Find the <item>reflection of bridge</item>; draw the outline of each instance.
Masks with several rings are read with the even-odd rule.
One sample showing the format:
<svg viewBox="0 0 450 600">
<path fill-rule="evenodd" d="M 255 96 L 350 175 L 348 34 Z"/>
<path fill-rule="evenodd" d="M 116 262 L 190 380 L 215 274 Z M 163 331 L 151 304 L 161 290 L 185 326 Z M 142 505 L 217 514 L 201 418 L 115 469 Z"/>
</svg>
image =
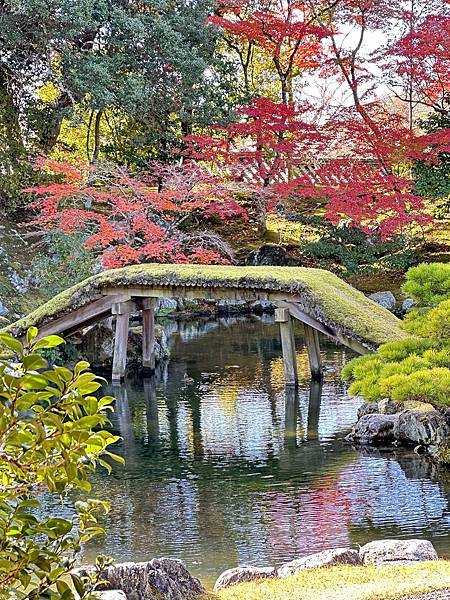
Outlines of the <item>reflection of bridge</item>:
<svg viewBox="0 0 450 600">
<path fill-rule="evenodd" d="M 125 376 L 130 313 L 141 310 L 143 327 L 143 368 L 154 369 L 155 326 L 155 306 L 159 297 L 180 297 L 200 299 L 269 300 L 277 306 L 276 319 L 280 327 L 286 384 L 297 385 L 298 379 L 293 330 L 293 318 L 303 324 L 312 377 L 319 380 L 323 376 L 318 334 L 319 332 L 361 354 L 369 352 L 382 343 L 404 337 L 399 320 L 385 309 L 376 304 L 333 274 L 325 270 L 291 267 L 233 267 L 189 265 L 137 265 L 101 273 L 64 292 L 9 328 L 17 333 L 22 333 L 29 325 L 40 326 L 40 334 L 61 333 L 69 335 L 111 314 L 116 316 L 116 328 L 112 377 L 116 382 Z"/>
<path fill-rule="evenodd" d="M 143 429 L 147 445 L 160 449 L 162 432 L 168 433 L 171 448 L 177 456 L 177 469 L 186 466 L 191 460 L 180 456 L 180 448 L 187 440 L 181 440 L 178 426 L 180 401 L 184 400 L 188 405 L 188 411 L 183 418 L 188 420 L 191 426 L 192 457 L 197 460 L 201 460 L 202 477 L 210 477 L 219 467 L 221 475 L 227 477 L 238 472 L 254 472 L 256 460 L 248 457 L 236 454 L 229 448 L 222 447 L 224 453 L 219 465 L 211 451 L 217 452 L 217 439 L 212 443 L 211 432 L 204 431 L 209 426 L 203 421 L 198 398 L 195 393 L 188 398 L 180 388 L 180 381 L 173 382 L 169 380 L 163 385 L 167 423 L 162 423 L 158 400 L 159 376 L 142 379 L 141 397 L 146 421 L 142 417 L 138 427 Z M 305 391 L 288 386 L 285 392 L 285 403 L 284 420 L 276 425 L 277 418 L 272 414 L 272 427 L 280 429 L 282 442 L 278 452 L 266 457 L 268 469 L 277 464 L 276 472 L 272 473 L 272 479 L 284 481 L 287 473 L 308 473 L 308 477 L 321 479 L 324 475 L 334 443 L 322 445 L 319 440 L 319 422 L 321 407 L 323 385 L 321 381 L 311 381 L 308 394 L 307 412 L 302 420 L 302 409 L 300 403 L 300 397 L 305 395 Z M 110 391 L 117 401 L 113 421 L 114 433 L 122 438 L 121 454 L 124 456 L 126 464 L 133 464 L 136 459 L 137 450 L 143 439 L 136 435 L 136 424 L 133 413 L 136 408 L 136 389 L 128 379 L 127 382 L 111 384 Z M 350 447 L 340 451 L 339 461 L 344 467 L 354 456 L 354 451 Z M 306 423 L 306 428 L 302 430 L 301 420 Z M 298 452 L 300 446 L 307 448 L 302 452 Z M 227 440 L 223 438 L 221 443 L 225 445 Z M 209 436 L 209 447 L 207 442 Z"/>
</svg>

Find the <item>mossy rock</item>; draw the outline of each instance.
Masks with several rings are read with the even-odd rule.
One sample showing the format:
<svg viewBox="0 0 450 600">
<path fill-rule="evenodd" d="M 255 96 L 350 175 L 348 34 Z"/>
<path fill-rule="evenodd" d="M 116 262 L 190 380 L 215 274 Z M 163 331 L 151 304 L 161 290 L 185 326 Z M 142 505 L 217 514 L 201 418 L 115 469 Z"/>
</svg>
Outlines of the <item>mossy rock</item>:
<svg viewBox="0 0 450 600">
<path fill-rule="evenodd" d="M 402 408 L 412 410 L 420 411 L 425 412 L 433 411 L 436 409 L 435 408 L 432 404 L 424 402 L 418 401 L 410 400 L 402 403 Z"/>
<path fill-rule="evenodd" d="M 181 287 L 230 288 L 237 290 L 251 290 L 272 293 L 284 292 L 301 297 L 302 310 L 351 339 L 356 339 L 372 349 L 384 343 L 409 337 L 402 329 L 400 320 L 388 311 L 368 298 L 334 274 L 326 270 L 301 267 L 243 267 L 225 266 L 141 264 L 103 272 L 87 279 L 56 296 L 51 300 L 7 328 L 17 334 L 21 334 L 32 325 L 39 326 L 89 303 L 100 297 L 103 289 L 127 286 Z"/>
</svg>

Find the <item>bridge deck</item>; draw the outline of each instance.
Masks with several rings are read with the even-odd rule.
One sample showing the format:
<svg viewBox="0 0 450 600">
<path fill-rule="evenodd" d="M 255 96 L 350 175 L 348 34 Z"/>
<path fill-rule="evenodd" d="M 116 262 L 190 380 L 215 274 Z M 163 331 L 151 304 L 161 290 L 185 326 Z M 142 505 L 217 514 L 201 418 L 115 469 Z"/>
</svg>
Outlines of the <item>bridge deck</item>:
<svg viewBox="0 0 450 600">
<path fill-rule="evenodd" d="M 252 300 L 270 300 L 289 309 L 292 316 L 347 345 L 354 341 L 357 352 L 364 348 L 372 350 L 382 343 L 404 338 L 406 334 L 400 329 L 400 320 L 335 275 L 325 270 L 299 267 L 253 267 L 143 264 L 102 272 L 63 292 L 22 319 L 6 328 L 21 336 L 30 325 L 36 325 L 46 334 L 57 331 L 68 334 L 108 315 L 113 305 L 131 298 L 158 297 L 230 298 Z"/>
</svg>

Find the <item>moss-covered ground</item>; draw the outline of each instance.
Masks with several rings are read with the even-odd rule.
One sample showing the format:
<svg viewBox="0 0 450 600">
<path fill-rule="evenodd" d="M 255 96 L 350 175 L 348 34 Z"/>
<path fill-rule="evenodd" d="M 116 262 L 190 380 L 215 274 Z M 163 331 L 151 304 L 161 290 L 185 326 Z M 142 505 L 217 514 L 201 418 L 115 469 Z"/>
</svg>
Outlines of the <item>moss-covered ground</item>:
<svg viewBox="0 0 450 600">
<path fill-rule="evenodd" d="M 450 591 L 450 561 L 433 561 L 397 566 L 369 567 L 340 566 L 329 568 L 303 570 L 294 576 L 284 579 L 272 579 L 232 586 L 206 596 L 204 600 L 391 600 L 403 598 L 410 595 L 446 589 Z"/>
<path fill-rule="evenodd" d="M 118 286 L 155 286 L 159 287 L 190 286 L 260 290 L 271 292 L 285 292 L 296 295 L 301 295 L 302 303 L 306 310 L 324 323 L 328 324 L 348 336 L 373 346 L 407 336 L 400 328 L 400 321 L 388 311 L 371 301 L 360 292 L 329 271 L 299 267 L 249 267 L 190 265 L 174 265 L 142 264 L 103 272 L 84 281 L 58 295 L 13 325 L 12 329 L 16 331 L 23 330 L 32 325 L 39 325 L 95 299 L 103 288 Z"/>
</svg>

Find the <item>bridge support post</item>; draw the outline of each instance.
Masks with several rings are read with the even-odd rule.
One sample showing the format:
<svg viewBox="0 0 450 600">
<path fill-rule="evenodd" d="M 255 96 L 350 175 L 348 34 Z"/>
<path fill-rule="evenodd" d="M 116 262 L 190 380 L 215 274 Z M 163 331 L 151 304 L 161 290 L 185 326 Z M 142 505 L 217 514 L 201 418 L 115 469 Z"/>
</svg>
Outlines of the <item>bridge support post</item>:
<svg viewBox="0 0 450 600">
<path fill-rule="evenodd" d="M 320 350 L 319 336 L 317 330 L 306 324 L 304 324 L 304 331 L 305 341 L 308 353 L 311 374 L 312 380 L 320 381 L 323 377 L 323 371 Z"/>
<path fill-rule="evenodd" d="M 275 321 L 279 323 L 284 364 L 285 382 L 287 386 L 298 386 L 298 377 L 293 324 L 288 308 L 277 308 L 275 312 Z"/>
<path fill-rule="evenodd" d="M 142 301 L 142 317 L 143 327 L 142 350 L 143 371 L 147 374 L 151 374 L 155 368 L 155 309 L 157 300 L 154 298 L 147 298 Z"/>
<path fill-rule="evenodd" d="M 127 351 L 129 328 L 129 316 L 131 311 L 131 307 L 129 303 L 120 303 L 112 305 L 112 314 L 116 316 L 116 323 L 113 360 L 112 377 L 112 382 L 119 382 L 125 377 L 127 358 Z"/>
</svg>

